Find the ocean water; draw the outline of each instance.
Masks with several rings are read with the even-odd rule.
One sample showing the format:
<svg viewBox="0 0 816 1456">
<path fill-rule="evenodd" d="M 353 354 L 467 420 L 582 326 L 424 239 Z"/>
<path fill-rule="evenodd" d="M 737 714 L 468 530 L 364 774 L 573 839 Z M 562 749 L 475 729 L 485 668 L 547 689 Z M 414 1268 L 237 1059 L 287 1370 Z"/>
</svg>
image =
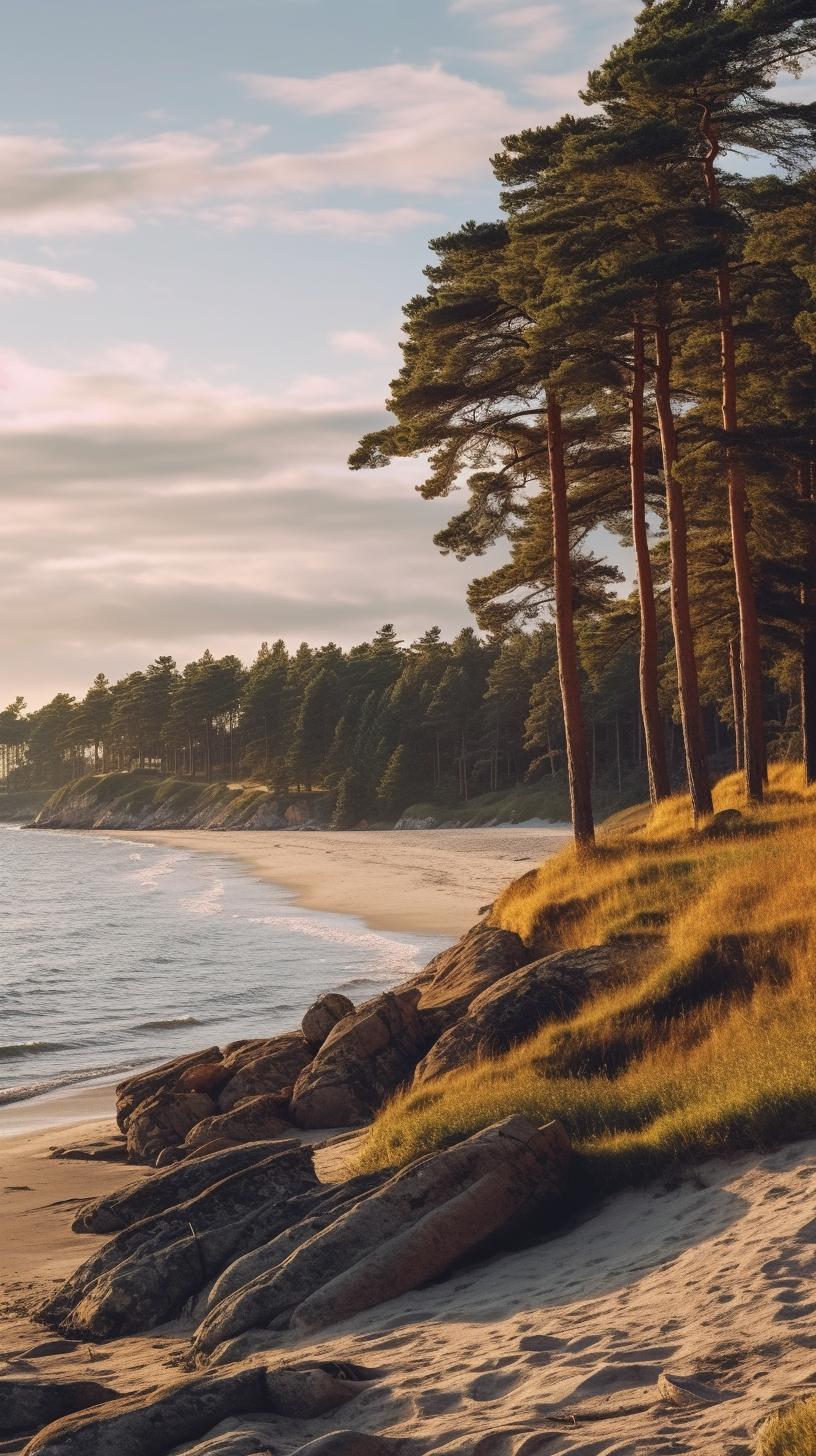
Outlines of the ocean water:
<svg viewBox="0 0 816 1456">
<path fill-rule="evenodd" d="M 75 1085 L 102 1082 L 187 1051 L 248 1036 L 267 1036 L 296 1027 L 309 1004 L 325 990 L 341 990 L 357 1003 L 414 973 L 451 940 L 439 935 L 372 931 L 356 917 L 302 910 L 292 905 L 287 891 L 252 878 L 228 860 L 152 844 L 147 837 L 127 841 L 93 832 L 33 831 L 0 822 L 0 1107 Z"/>
</svg>

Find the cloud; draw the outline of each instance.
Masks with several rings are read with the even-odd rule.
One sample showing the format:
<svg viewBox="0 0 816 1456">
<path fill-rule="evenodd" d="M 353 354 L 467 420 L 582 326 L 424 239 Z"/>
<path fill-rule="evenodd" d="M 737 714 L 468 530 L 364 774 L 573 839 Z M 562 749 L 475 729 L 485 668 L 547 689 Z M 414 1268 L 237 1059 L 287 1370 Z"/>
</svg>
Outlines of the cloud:
<svg viewBox="0 0 816 1456">
<path fill-rule="evenodd" d="M 50 290 L 61 292 L 93 291 L 96 286 L 93 280 L 78 274 L 58 270 L 43 266 L 26 264 L 8 259 L 0 259 L 0 293 L 38 294 Z"/>
<path fill-rule="evenodd" d="M 84 369 L 56 370 L 10 350 L 0 351 L 0 605 L 5 629 L 0 698 L 4 703 L 21 691 L 33 705 L 61 687 L 80 692 L 100 667 L 117 676 L 167 649 L 185 662 L 207 647 L 251 656 L 263 638 L 359 641 L 387 619 L 397 620 L 403 635 L 415 635 L 436 620 L 453 632 L 467 619 L 463 593 L 472 568 L 441 559 L 430 539 L 449 514 L 449 503 L 423 503 L 412 488 L 424 473 L 419 462 L 400 462 L 387 471 L 350 473 L 345 462 L 361 433 L 384 422 L 376 374 L 299 380 L 284 397 L 175 375 L 172 362 L 146 344 L 121 344 Z"/>
<path fill-rule="evenodd" d="M 267 127 L 224 123 L 196 132 L 167 130 L 139 139 L 117 137 L 81 151 L 60 140 L 18 135 L 0 136 L 0 233 L 23 235 L 81 234 L 128 230 L 139 215 L 194 215 L 230 228 L 257 225 L 293 230 L 383 235 L 430 220 L 428 212 L 411 206 L 374 210 L 330 202 L 306 207 L 303 200 L 315 194 L 348 190 L 410 194 L 442 194 L 489 175 L 488 158 L 503 133 L 535 120 L 533 114 L 512 106 L 500 91 L 445 71 L 441 65 L 417 66 L 402 63 L 308 78 L 248 74 L 239 79 L 255 97 L 315 117 L 349 116 L 341 138 L 304 151 L 269 151 Z"/>
<path fill-rule="evenodd" d="M 374 333 L 351 330 L 333 332 L 330 336 L 330 342 L 335 354 L 356 354 L 371 358 L 390 358 L 394 353 L 394 346 L 387 343 Z"/>
<path fill-rule="evenodd" d="M 538 4 L 516 5 L 496 4 L 496 0 L 455 0 L 450 8 L 453 13 L 474 12 L 484 27 L 494 32 L 501 41 L 501 45 L 477 52 L 480 59 L 494 64 L 513 67 L 528 66 L 540 58 L 554 54 L 570 38 L 570 29 L 564 18 L 562 5 Z"/>
</svg>

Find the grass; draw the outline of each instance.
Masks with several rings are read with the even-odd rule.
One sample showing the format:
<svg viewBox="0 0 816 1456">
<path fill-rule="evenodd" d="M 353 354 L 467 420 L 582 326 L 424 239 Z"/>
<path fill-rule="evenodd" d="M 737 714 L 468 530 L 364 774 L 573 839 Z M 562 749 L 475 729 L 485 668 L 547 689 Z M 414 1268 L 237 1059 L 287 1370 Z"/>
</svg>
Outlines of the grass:
<svg viewBox="0 0 816 1456">
<path fill-rule="evenodd" d="M 786 1411 L 774 1415 L 761 1429 L 756 1450 L 758 1456 L 812 1456 L 816 1449 L 816 1397 L 810 1397 L 797 1403 Z"/>
<path fill-rule="evenodd" d="M 816 790 L 805 790 L 799 767 L 781 764 L 774 768 L 764 805 L 747 810 L 736 774 L 716 786 L 714 820 L 695 831 L 687 798 L 677 795 L 649 816 L 620 816 L 589 855 L 568 851 L 510 885 L 493 906 L 492 923 L 516 932 L 540 954 L 603 943 L 617 943 L 628 968 L 622 984 L 586 1005 L 568 1021 L 548 1026 L 504 1057 L 477 1063 L 394 1099 L 376 1121 L 361 1152 L 361 1169 L 400 1164 L 452 1143 L 515 1111 L 540 1123 L 559 1116 L 574 1142 L 576 1197 L 592 1196 L 670 1173 L 709 1154 L 766 1147 L 816 1133 Z"/>
</svg>

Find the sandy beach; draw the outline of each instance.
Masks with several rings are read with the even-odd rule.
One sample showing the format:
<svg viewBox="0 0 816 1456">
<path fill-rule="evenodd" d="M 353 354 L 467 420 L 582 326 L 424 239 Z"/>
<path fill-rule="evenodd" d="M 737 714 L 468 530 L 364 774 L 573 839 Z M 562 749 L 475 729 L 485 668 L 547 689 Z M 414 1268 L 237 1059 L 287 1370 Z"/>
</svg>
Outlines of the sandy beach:
<svg viewBox="0 0 816 1456">
<path fill-rule="evenodd" d="M 811 1298 L 816 1267 L 816 1140 L 761 1156 L 711 1160 L 678 1183 L 653 1185 L 608 1201 L 544 1242 L 461 1270 L 449 1279 L 378 1306 L 314 1337 L 281 1334 L 281 1354 L 355 1360 L 380 1372 L 368 1390 L 340 1412 L 307 1422 L 267 1416 L 270 1449 L 281 1456 L 338 1427 L 408 1439 L 410 1456 L 534 1456 L 538 1450 L 580 1456 L 657 1456 L 674 1452 L 750 1456 L 757 1427 L 775 1407 L 816 1389 L 816 1302 Z M 0 1254 L 0 1376 L 101 1380 L 124 1393 L 176 1380 L 193 1325 L 180 1320 L 141 1336 L 54 1353 L 39 1349 L 50 1335 L 31 1318 L 37 1303 L 104 1241 L 69 1231 L 78 1204 L 151 1174 L 129 1166 L 53 1158 L 54 1148 L 87 1144 L 112 1133 L 112 1086 L 93 1086 L 6 1108 L 0 1129 L 0 1204 L 6 1216 Z M 564 838 L 538 829 L 393 835 L 352 835 L 166 833 L 149 837 L 197 851 L 229 854 L 251 873 L 288 885 L 306 906 L 355 912 L 377 927 L 463 930 L 502 884 L 562 844 Z M 656 1382 L 663 1373 L 702 1381 L 709 1396 L 689 1406 L 662 1400 Z M 326 1182 L 343 1179 L 355 1144 L 349 1139 L 316 1153 L 317 1174 Z M 23 1440 L 2 1443 L 2 1451 L 23 1451 Z M 222 1429 L 243 1429 L 237 1417 Z"/>
<path fill-rule="evenodd" d="M 379 1371 L 377 1380 L 345 1410 L 307 1422 L 267 1416 L 271 1447 L 283 1455 L 339 1426 L 412 1440 L 410 1450 L 454 1456 L 532 1456 L 538 1450 L 582 1456 L 642 1456 L 673 1452 L 749 1456 L 756 1428 L 775 1407 L 816 1388 L 816 1307 L 811 1299 L 816 1263 L 816 1142 L 811 1140 L 769 1155 L 708 1162 L 677 1186 L 657 1185 L 620 1196 L 541 1245 L 498 1257 L 352 1318 L 319 1339 L 281 1334 L 281 1355 L 352 1359 Z M 6 1233 L 0 1253 L 0 1377 L 94 1378 L 125 1392 L 175 1380 L 191 1327 L 179 1321 L 141 1336 L 56 1354 L 36 1353 L 48 1334 L 30 1319 L 31 1306 L 103 1241 L 69 1233 L 70 1217 L 78 1203 L 146 1175 L 132 1168 L 52 1160 L 48 1150 L 66 1137 L 63 1130 L 5 1139 L 0 1144 L 0 1186 Z M 703 1382 L 711 1398 L 677 1407 L 660 1399 L 656 1383 L 663 1372 Z M 74 1138 L 92 1140 L 110 1128 L 105 1122 L 86 1124 Z M 23 1450 L 23 1441 L 3 1445 L 3 1451 Z M 242 1429 L 237 1417 L 222 1428 Z"/>
<path fill-rule="evenodd" d="M 507 883 L 561 850 L 572 839 L 569 828 L 532 829 L 516 828 L 375 832 L 173 831 L 149 832 L 149 840 L 199 853 L 226 855 L 256 876 L 293 890 L 297 902 L 307 908 L 352 914 L 363 918 L 373 929 L 418 931 L 458 936 L 474 923 L 481 911 Z M 120 831 L 119 837 L 134 839 L 133 832 Z"/>
</svg>

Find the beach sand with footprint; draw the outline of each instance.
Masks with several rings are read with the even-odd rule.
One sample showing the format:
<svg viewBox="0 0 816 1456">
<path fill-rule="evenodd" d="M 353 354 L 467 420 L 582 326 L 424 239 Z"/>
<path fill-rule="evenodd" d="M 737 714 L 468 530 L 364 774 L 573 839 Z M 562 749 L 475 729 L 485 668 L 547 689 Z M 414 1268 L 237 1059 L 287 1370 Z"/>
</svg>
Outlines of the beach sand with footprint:
<svg viewBox="0 0 816 1456">
<path fill-rule="evenodd" d="M 382 1372 L 379 1379 L 340 1413 L 310 1422 L 273 1418 L 275 1450 L 283 1456 L 338 1425 L 412 1440 L 407 1450 L 456 1456 L 531 1456 L 537 1451 L 584 1456 L 640 1456 L 686 1452 L 749 1456 L 758 1425 L 773 1409 L 816 1388 L 816 1139 L 758 1157 L 709 1161 L 673 1189 L 658 1185 L 618 1196 L 565 1231 L 536 1246 L 498 1257 L 355 1317 L 317 1341 L 281 1336 L 281 1353 L 353 1359 Z M 62 1217 L 58 1264 L 77 1263 L 98 1241 L 69 1235 L 70 1206 L 88 1166 L 47 1161 L 44 1137 L 6 1139 L 2 1184 L 27 1183 L 26 1244 L 31 1250 L 28 1275 L 18 1245 L 13 1267 L 5 1266 L 3 1357 L 37 1346 L 44 1333 L 25 1318 L 26 1288 L 43 1293 L 43 1264 L 36 1235 L 52 1241 Z M 124 1390 L 175 1379 L 188 1331 L 180 1322 L 144 1336 L 26 1361 L 27 1371 L 57 1378 L 100 1377 Z M 657 1383 L 664 1374 L 697 1383 L 691 1405 L 663 1400 Z M 110 1168 L 105 1180 L 125 1181 L 134 1171 Z M 334 1163 L 323 1176 L 338 1177 Z"/>
</svg>

